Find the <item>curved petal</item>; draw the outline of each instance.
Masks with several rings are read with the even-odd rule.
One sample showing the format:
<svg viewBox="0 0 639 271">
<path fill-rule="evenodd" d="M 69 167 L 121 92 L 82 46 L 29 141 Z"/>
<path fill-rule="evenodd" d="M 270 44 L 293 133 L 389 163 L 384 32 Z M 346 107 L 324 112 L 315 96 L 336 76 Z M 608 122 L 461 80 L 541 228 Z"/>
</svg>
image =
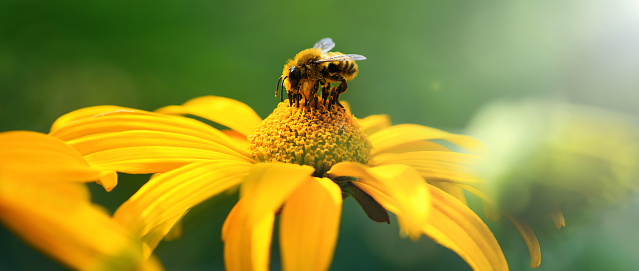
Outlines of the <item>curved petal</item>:
<svg viewBox="0 0 639 271">
<path fill-rule="evenodd" d="M 221 131 L 232 139 L 244 149 L 249 149 L 250 147 L 249 141 L 248 141 L 247 137 L 236 131 L 227 129 Z"/>
<path fill-rule="evenodd" d="M 184 115 L 188 114 L 204 118 L 228 127 L 247 136 L 255 132 L 256 127 L 261 124 L 262 120 L 254 111 L 252 108 L 243 103 L 236 100 L 217 96 L 205 96 L 192 99 L 181 105 L 168 106 L 156 110 L 156 112 L 175 115 Z"/>
<path fill-rule="evenodd" d="M 413 169 L 409 167 L 401 165 L 389 165 L 370 168 L 362 164 L 351 162 L 344 162 L 336 164 L 332 167 L 328 174 L 335 176 L 347 176 L 356 177 L 357 181 L 351 182 L 375 199 L 380 204 L 389 211 L 396 214 L 403 234 L 408 236 L 412 239 L 417 239 L 421 234 L 421 230 L 427 218 L 430 207 L 430 198 L 427 186 L 419 174 Z"/>
<path fill-rule="evenodd" d="M 462 188 L 458 185 L 454 183 L 442 182 L 433 182 L 429 183 L 429 184 L 434 186 L 438 188 L 459 200 L 461 202 L 465 205 L 469 205 L 467 203 L 466 197 L 464 193 Z"/>
<path fill-rule="evenodd" d="M 505 214 L 504 216 L 516 227 L 523 239 L 529 251 L 531 262 L 531 267 L 533 268 L 539 266 L 541 261 L 540 247 L 536 237 L 531 227 L 523 221 L 518 220 L 509 215 Z M 501 214 L 497 209 L 493 199 L 483 191 L 470 185 L 458 185 L 462 188 L 482 199 L 486 217 L 491 220 L 496 221 L 500 218 Z"/>
<path fill-rule="evenodd" d="M 245 198 L 247 209 L 244 218 L 250 225 L 253 219 L 258 218 L 267 213 L 273 213 L 278 210 L 291 193 L 304 181 L 308 179 L 314 171 L 314 168 L 307 166 L 302 166 L 294 164 L 280 163 L 257 163 L 242 183 L 240 190 L 240 197 Z"/>
<path fill-rule="evenodd" d="M 184 212 L 183 214 L 175 216 L 171 218 L 167 218 L 164 222 L 150 230 L 146 235 L 139 237 L 141 239 L 142 243 L 143 254 L 145 258 L 148 258 L 152 253 L 159 243 L 160 241 L 164 240 L 168 241 L 178 239 L 182 232 L 174 233 L 174 229 L 178 228 L 179 232 L 181 225 L 181 221 L 184 216 L 188 212 Z"/>
<path fill-rule="evenodd" d="M 418 170 L 422 176 L 428 181 L 437 181 L 461 183 L 476 183 L 483 182 L 471 174 L 471 169 L 463 165 L 472 163 L 479 158 L 474 155 L 462 153 L 442 151 L 414 151 L 416 152 L 396 153 L 390 153 L 378 154 L 373 157 L 369 164 L 374 166 L 381 165 L 403 164 L 409 166 Z"/>
<path fill-rule="evenodd" d="M 420 141 L 438 139 L 444 139 L 470 151 L 479 151 L 482 147 L 481 143 L 475 139 L 469 136 L 449 133 L 438 129 L 414 124 L 400 124 L 383 129 L 369 136 L 369 139 L 373 146 L 373 156 L 377 153 L 383 152 L 390 148 L 394 147 L 398 145 L 416 141 Z"/>
<path fill-rule="evenodd" d="M 371 115 L 361 119 L 357 119 L 358 123 L 362 126 L 363 131 L 366 135 L 370 135 L 380 130 L 391 126 L 391 120 L 389 116 L 385 114 L 381 114 L 377 115 Z"/>
<path fill-rule="evenodd" d="M 241 198 L 227 218 L 222 229 L 222 238 L 225 244 L 225 265 L 228 270 L 267 270 L 269 257 L 272 227 L 275 212 L 279 209 L 289 196 L 293 192 L 304 182 L 309 180 L 314 170 L 312 167 L 281 163 L 263 163 L 254 165 L 250 172 L 244 179 L 241 186 L 240 194 Z"/>
<path fill-rule="evenodd" d="M 483 181 L 475 176 L 467 173 L 440 167 L 424 161 L 413 161 L 409 162 L 400 163 L 406 166 L 410 167 L 414 169 L 426 180 L 430 182 L 442 182 L 465 183 L 482 183 Z"/>
<path fill-rule="evenodd" d="M 170 230 L 173 226 L 189 209 L 207 199 L 239 184 L 251 169 L 252 165 L 242 161 L 206 161 L 208 162 L 195 163 L 155 176 L 138 190 L 132 197 L 118 208 L 114 215 L 114 219 L 131 230 L 135 234 L 143 238 L 149 250 L 144 253 L 148 256 L 158 243 Z"/>
<path fill-rule="evenodd" d="M 447 148 L 437 143 L 429 141 L 412 141 L 410 142 L 402 143 L 395 145 L 391 147 L 388 147 L 383 150 L 375 152 L 375 155 L 379 155 L 385 153 L 402 153 L 420 151 L 452 151 Z"/>
<path fill-rule="evenodd" d="M 494 200 L 487 194 L 483 191 L 470 185 L 460 184 L 458 186 L 469 192 L 473 194 L 482 200 L 484 207 L 485 216 L 490 220 L 494 221 L 498 221 L 501 216 L 501 212 L 497 208 Z"/>
<path fill-rule="evenodd" d="M 290 196 L 282 210 L 280 222 L 280 241 L 282 260 L 284 270 L 328 270 L 333 256 L 338 234 L 342 200 L 342 194 L 339 186 L 327 178 L 315 178 L 305 182 Z"/>
<path fill-rule="evenodd" d="M 245 144 L 240 144 L 222 132 L 196 120 L 132 109 L 121 109 L 116 111 L 106 112 L 85 118 L 79 118 L 87 115 L 85 111 L 96 113 L 103 107 L 78 110 L 68 114 L 65 119 L 77 118 L 77 120 L 52 128 L 51 134 L 66 141 L 78 150 L 90 163 L 103 169 L 114 170 L 130 173 L 147 173 L 164 172 L 186 164 L 211 159 L 226 159 L 232 156 L 248 161 L 253 161 Z"/>
<path fill-rule="evenodd" d="M 556 228 L 560 230 L 563 225 L 565 228 L 565 219 L 562 211 L 560 207 L 558 205 L 552 210 L 551 211 L 550 215 Z"/>
<path fill-rule="evenodd" d="M 270 246 L 274 220 L 274 213 L 265 214 L 259 218 L 250 226 L 247 225 L 241 214 L 246 212 L 246 207 L 244 199 L 240 199 L 226 219 L 224 223 L 222 232 L 224 244 L 224 257 L 226 270 L 232 271 L 239 270 L 247 270 L 264 271 L 268 270 Z"/>
<path fill-rule="evenodd" d="M 82 198 L 70 197 L 68 193 L 57 193 L 75 189 L 84 185 L 77 183 L 63 182 L 53 184 L 53 182 L 32 184 L 19 179 L 10 180 L 5 176 L 2 181 L 0 196 L 0 220 L 29 243 L 45 253 L 75 269 L 86 270 L 104 270 L 108 269 L 129 270 L 140 264 L 144 264 L 140 243 L 133 238 L 119 225 L 111 220 L 109 216 Z M 10 190 L 7 182 L 16 183 Z M 157 265 L 155 269 L 162 269 Z"/>
<path fill-rule="evenodd" d="M 136 130 L 113 133 L 98 134 L 69 141 L 68 144 L 78 150 L 91 165 L 97 168 L 135 174 L 165 172 L 187 164 L 211 160 L 233 160 L 249 162 L 253 162 L 253 159 L 224 145 L 188 135 L 157 131 Z"/>
<path fill-rule="evenodd" d="M 441 190 L 429 184 L 432 200 L 433 209 L 430 218 L 423 228 L 424 233 L 432 239 L 442 245 L 454 251 L 461 257 L 475 270 L 508 270 L 508 266 L 502 251 L 499 245 L 490 230 L 478 216 L 464 204 L 452 196 Z"/>
<path fill-rule="evenodd" d="M 417 160 L 426 161 L 430 163 L 443 165 L 453 169 L 460 169 L 459 165 L 470 164 L 476 163 L 479 159 L 479 156 L 470 154 L 444 151 L 410 151 L 412 152 L 398 153 L 388 153 L 375 155 L 372 160 L 380 164 L 386 164 L 401 163 L 405 161 L 412 161 Z"/>
<path fill-rule="evenodd" d="M 529 251 L 531 261 L 530 266 L 531 268 L 535 268 L 539 266 L 541 262 L 541 256 L 540 247 L 536 236 L 531 226 L 525 222 L 517 219 L 509 215 L 503 215 L 514 225 L 521 235 Z"/>
<path fill-rule="evenodd" d="M 57 130 L 62 126 L 66 124 L 80 119 L 92 117 L 106 112 L 132 110 L 124 107 L 117 106 L 105 105 L 103 106 L 96 106 L 79 109 L 66 114 L 56 119 L 52 125 L 51 130 Z"/>
<path fill-rule="evenodd" d="M 190 136 L 216 143 L 230 148 L 249 157 L 248 150 L 242 148 L 234 143 L 235 141 L 222 132 L 208 125 L 196 120 L 178 116 L 174 116 L 156 113 L 133 109 L 120 109 L 122 110 L 104 112 L 90 117 L 82 118 L 59 126 L 53 127 L 50 134 L 65 141 L 76 140 L 84 137 L 107 133 L 112 133 L 138 130 L 155 131 Z M 83 115 L 83 110 L 88 110 L 95 113 L 98 109 L 89 108 L 69 113 L 67 118 L 73 118 L 77 115 Z"/>
<path fill-rule="evenodd" d="M 87 163 L 77 151 L 58 139 L 48 135 L 35 132 L 25 131 L 12 131 L 8 132 L 0 133 L 0 176 L 10 173 L 20 179 L 31 179 L 45 181 L 57 181 L 61 180 L 82 182 L 91 181 L 96 181 L 108 191 L 117 185 L 117 176 L 115 172 L 107 170 L 101 170 L 93 168 Z"/>
<path fill-rule="evenodd" d="M 0 220 L 25 241 L 50 256 L 75 269 L 90 270 L 101 270 L 112 269 L 127 270 L 137 267 L 153 270 L 162 268 L 155 261 L 145 262 L 142 256 L 140 241 L 134 238 L 122 227 L 113 221 L 101 208 L 91 203 L 88 189 L 82 182 L 94 180 L 102 175 L 99 171 L 91 169 L 78 153 L 58 139 L 47 135 L 34 132 L 16 131 L 0 133 Z"/>
</svg>

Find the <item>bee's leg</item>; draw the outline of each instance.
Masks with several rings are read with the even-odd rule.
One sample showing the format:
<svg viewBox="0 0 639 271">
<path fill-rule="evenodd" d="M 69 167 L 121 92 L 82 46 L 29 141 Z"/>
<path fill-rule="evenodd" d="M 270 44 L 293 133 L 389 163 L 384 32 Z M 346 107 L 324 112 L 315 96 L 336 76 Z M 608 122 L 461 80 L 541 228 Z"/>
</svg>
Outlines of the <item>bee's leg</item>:
<svg viewBox="0 0 639 271">
<path fill-rule="evenodd" d="M 330 101 L 332 105 L 336 105 L 335 104 L 342 108 L 344 108 L 342 104 L 339 102 L 339 98 L 341 93 L 346 92 L 343 90 L 341 90 L 342 86 L 347 83 L 343 82 L 345 83 L 339 83 L 341 84 L 335 87 L 334 87 L 332 92 L 331 99 Z"/>
<path fill-rule="evenodd" d="M 340 84 L 336 87 L 335 87 L 331 93 L 333 97 L 332 98 L 331 102 L 335 104 L 335 103 L 339 105 L 340 107 L 344 107 L 339 103 L 339 98 L 342 93 L 346 92 L 347 88 L 347 83 L 345 79 L 341 76 L 339 75 L 335 75 L 334 78 L 336 81 L 340 81 Z"/>
<path fill-rule="evenodd" d="M 332 92 L 334 91 L 333 88 L 329 82 L 328 81 L 325 85 L 325 89 L 326 93 L 325 92 L 324 102 L 327 107 L 330 105 L 331 95 Z"/>
<path fill-rule="evenodd" d="M 312 98 L 313 102 L 312 100 L 313 108 L 316 109 L 318 108 L 319 99 L 318 97 L 314 95 Z"/>
<path fill-rule="evenodd" d="M 347 88 L 347 84 L 346 80 L 342 78 L 341 81 L 341 82 L 337 87 L 336 95 L 339 97 L 342 93 L 346 92 Z"/>
<path fill-rule="evenodd" d="M 324 78 L 320 78 L 319 80 L 321 89 L 321 97 L 323 102 L 326 98 L 327 99 L 329 93 L 328 93 L 330 85 L 331 84 L 328 84 Z"/>
<path fill-rule="evenodd" d="M 327 89 L 331 90 L 328 92 L 327 96 L 324 102 L 324 104 L 329 110 L 331 107 L 334 103 L 335 96 L 334 93 L 336 93 L 336 86 L 331 86 Z"/>
<path fill-rule="evenodd" d="M 330 94 L 330 84 L 328 83 L 324 83 L 322 87 L 322 103 L 325 105 L 327 105 L 327 101 L 329 100 Z"/>
<path fill-rule="evenodd" d="M 283 88 L 284 90 L 283 83 L 283 76 L 281 76 L 278 80 L 276 88 L 275 97 L 278 97 L 278 91 L 279 93 L 281 102 L 283 102 Z"/>
<path fill-rule="evenodd" d="M 319 79 L 315 81 L 313 88 L 312 98 L 313 102 L 313 106 L 316 110 L 319 102 L 318 92 L 320 91 L 321 83 L 322 79 Z M 323 96 L 323 91 L 322 94 Z"/>
<path fill-rule="evenodd" d="M 287 91 L 289 102 L 289 106 L 292 107 L 293 103 L 293 95 L 292 93 Z"/>
<path fill-rule="evenodd" d="M 335 103 L 337 103 L 339 97 L 338 95 L 338 91 L 339 85 L 335 86 L 334 86 L 331 91 L 331 97 L 330 101 L 331 105 L 335 105 Z"/>
</svg>

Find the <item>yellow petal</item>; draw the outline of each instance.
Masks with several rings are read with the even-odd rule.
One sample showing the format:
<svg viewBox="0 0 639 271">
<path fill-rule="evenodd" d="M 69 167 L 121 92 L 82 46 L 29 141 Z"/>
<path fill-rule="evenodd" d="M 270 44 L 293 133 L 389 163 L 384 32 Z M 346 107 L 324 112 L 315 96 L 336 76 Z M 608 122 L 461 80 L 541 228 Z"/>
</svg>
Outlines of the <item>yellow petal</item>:
<svg viewBox="0 0 639 271">
<path fill-rule="evenodd" d="M 554 223 L 556 228 L 559 229 L 563 226 L 565 227 L 565 219 L 562 211 L 560 207 L 558 206 L 557 205 L 555 209 L 551 211 L 550 216 Z"/>
<path fill-rule="evenodd" d="M 259 218 L 267 213 L 273 213 L 279 209 L 288 197 L 301 183 L 309 178 L 314 171 L 312 167 L 293 164 L 281 163 L 259 163 L 254 165 L 251 171 L 242 183 L 240 192 L 240 196 L 245 199 L 247 208 L 242 219 L 246 219 L 247 223 L 251 224 L 253 220 Z"/>
<path fill-rule="evenodd" d="M 93 136 L 104 133 L 112 133 L 138 130 L 155 131 L 190 136 L 223 145 L 249 157 L 248 150 L 236 145 L 234 140 L 230 139 L 226 134 L 208 125 L 196 120 L 178 116 L 174 116 L 132 109 L 120 109 L 122 110 L 104 112 L 90 117 L 83 118 L 58 126 L 52 127 L 50 134 L 63 140 L 68 141 L 78 139 L 89 136 Z M 72 112 L 66 115 L 75 116 L 76 112 Z M 83 109 L 89 110 L 94 113 L 98 110 Z"/>
<path fill-rule="evenodd" d="M 168 225 L 163 225 L 161 226 L 168 228 L 170 224 L 171 226 L 167 233 L 163 238 L 163 240 L 168 241 L 172 241 L 177 240 L 181 238 L 183 234 L 183 224 L 181 218 L 183 217 L 181 217 L 174 219 L 178 221 L 174 222 L 172 220 L 168 221 Z M 161 231 L 164 232 L 165 230 Z"/>
<path fill-rule="evenodd" d="M 431 185 L 429 185 L 432 196 L 432 200 L 433 208 L 428 221 L 423 228 L 425 234 L 438 243 L 454 251 L 461 257 L 475 270 L 508 270 L 508 266 L 500 247 L 489 228 L 484 223 L 475 213 L 457 199 L 443 191 Z"/>
<path fill-rule="evenodd" d="M 246 136 L 236 131 L 230 130 L 226 129 L 228 130 L 222 130 L 222 132 L 228 136 L 244 149 L 249 149 L 250 145 Z"/>
<path fill-rule="evenodd" d="M 266 213 L 249 225 L 243 217 L 243 214 L 247 212 L 244 198 L 240 199 L 227 218 L 223 226 L 222 232 L 224 244 L 224 257 L 226 270 L 233 271 L 239 270 L 262 271 L 268 270 L 271 240 L 274 218 L 274 213 Z"/>
<path fill-rule="evenodd" d="M 381 205 L 389 211 L 396 214 L 403 234 L 413 239 L 417 239 L 421 234 L 421 230 L 430 210 L 430 197 L 426 184 L 417 172 L 413 169 L 409 167 L 401 165 L 389 165 L 370 168 L 362 164 L 350 162 L 343 162 L 337 164 L 332 167 L 328 174 L 335 176 L 350 176 L 358 178 L 353 183 L 376 200 Z"/>
<path fill-rule="evenodd" d="M 217 96 L 205 96 L 192 99 L 180 106 L 169 106 L 158 109 L 156 112 L 167 114 L 180 115 L 184 115 L 188 114 L 204 118 L 228 127 L 247 136 L 255 132 L 256 127 L 263 121 L 253 110 L 252 108 L 243 103 L 236 100 Z"/>
<path fill-rule="evenodd" d="M 436 187 L 449 194 L 457 199 L 465 205 L 468 205 L 467 201 L 462 188 L 458 185 L 453 183 L 443 182 L 432 182 L 428 183 Z"/>
<path fill-rule="evenodd" d="M 378 131 L 387 127 L 391 126 L 391 121 L 389 116 L 385 114 L 380 114 L 378 115 L 371 115 L 361 119 L 357 119 L 358 123 L 361 125 L 363 130 L 366 135 L 370 135 Z"/>
<path fill-rule="evenodd" d="M 136 268 L 151 270 L 162 270 L 156 261 L 146 262 L 142 256 L 141 242 L 131 237 L 130 233 L 113 221 L 107 214 L 103 212 L 103 208 L 92 205 L 88 200 L 88 190 L 84 184 L 75 182 L 55 181 L 37 181 L 19 178 L 5 171 L 0 179 L 0 220 L 25 241 L 51 257 L 74 269 L 85 270 L 129 270 Z M 38 164 L 32 164 L 33 168 L 37 168 Z"/>
<path fill-rule="evenodd" d="M 241 199 L 228 216 L 222 230 L 222 238 L 225 244 L 225 265 L 228 270 L 267 270 L 269 257 L 272 227 L 275 212 L 279 209 L 292 192 L 296 190 L 302 183 L 311 179 L 310 175 L 314 171 L 313 167 L 279 163 L 263 163 L 254 165 L 250 172 L 243 180 L 240 192 Z"/>
<path fill-rule="evenodd" d="M 384 153 L 402 153 L 420 151 L 450 151 L 449 149 L 441 145 L 434 142 L 428 141 L 410 141 L 412 142 L 403 143 L 392 146 L 380 151 L 376 151 L 374 155 L 378 155 Z"/>
<path fill-rule="evenodd" d="M 519 232 L 523 238 L 525 243 L 528 248 L 530 256 L 531 263 L 530 264 L 531 268 L 535 268 L 539 266 L 541 262 L 541 256 L 540 247 L 536 236 L 533 230 L 526 222 L 516 219 L 509 215 L 505 215 L 516 228 Z"/>
<path fill-rule="evenodd" d="M 444 166 L 453 169 L 467 169 L 459 166 L 460 165 L 475 164 L 480 158 L 476 155 L 462 153 L 443 151 L 410 151 L 412 152 L 398 153 L 388 153 L 375 155 L 373 160 L 379 164 L 401 163 L 405 161 L 412 161 L 417 160 L 426 161 L 435 164 Z"/>
<path fill-rule="evenodd" d="M 460 184 L 458 186 L 469 192 L 473 194 L 482 200 L 484 207 L 484 211 L 487 218 L 493 221 L 497 221 L 500 219 L 501 215 L 497 208 L 494 200 L 487 194 L 483 191 L 477 188 L 470 185 Z"/>
<path fill-rule="evenodd" d="M 181 237 L 175 234 L 181 234 L 181 220 L 187 212 L 184 212 L 183 214 L 175 216 L 171 218 L 167 217 L 165 221 L 153 228 L 145 235 L 141 237 L 143 251 L 143 255 L 146 259 L 150 256 L 161 240 L 169 241 Z M 178 233 L 173 233 L 174 229 L 177 229 Z"/>
<path fill-rule="evenodd" d="M 390 148 L 403 144 L 411 142 L 438 139 L 444 139 L 470 151 L 479 151 L 482 145 L 475 139 L 469 136 L 449 133 L 438 129 L 414 124 L 400 124 L 383 129 L 369 136 L 369 139 L 373 146 L 373 155 L 377 153 L 383 152 Z"/>
<path fill-rule="evenodd" d="M 106 170 L 114 170 L 127 173 L 137 174 L 165 172 L 187 164 L 209 160 L 231 160 L 253 162 L 252 158 L 243 153 L 238 152 L 222 144 L 187 135 L 157 131 L 136 130 L 113 133 L 98 134 L 69 141 L 68 144 L 78 150 L 93 167 Z"/>
<path fill-rule="evenodd" d="M 79 182 L 96 181 L 109 191 L 117 184 L 117 176 L 115 172 L 107 170 L 101 170 L 90 167 L 78 152 L 57 138 L 48 135 L 35 132 L 25 131 L 12 131 L 8 132 L 0 133 L 0 175 L 11 174 L 17 178 L 46 181 L 75 181 Z"/>
<path fill-rule="evenodd" d="M 66 114 L 58 118 L 52 125 L 51 130 L 57 130 L 62 126 L 66 124 L 80 119 L 92 117 L 106 112 L 116 111 L 121 110 L 125 111 L 130 109 L 125 107 L 105 105 L 106 106 L 96 106 L 79 109 Z"/>
<path fill-rule="evenodd" d="M 153 250 L 157 244 L 170 230 L 174 225 L 189 209 L 207 199 L 239 184 L 251 169 L 252 165 L 246 162 L 238 161 L 211 161 L 191 164 L 156 176 L 144 185 L 127 201 L 118 208 L 114 215 L 115 220 L 130 229 L 137 236 L 143 238 L 149 249 Z M 145 251 L 146 256 L 151 251 Z"/>
<path fill-rule="evenodd" d="M 369 164 L 374 166 L 383 165 L 401 164 L 409 166 L 418 170 L 423 177 L 428 181 L 458 182 L 467 182 L 476 183 L 481 181 L 472 175 L 470 168 L 464 165 L 470 164 L 477 160 L 477 156 L 463 153 L 436 151 L 414 151 L 416 152 L 396 153 L 386 153 L 374 155 Z"/>
<path fill-rule="evenodd" d="M 454 170 L 433 164 L 426 161 L 421 161 L 418 160 L 414 161 L 406 161 L 400 164 L 410 167 L 414 169 L 426 180 L 430 182 L 442 182 L 465 183 L 482 183 L 483 181 L 475 176 L 471 174 L 462 171 Z M 372 160 L 372 165 L 378 166 L 379 164 L 373 161 Z"/>
<path fill-rule="evenodd" d="M 286 202 L 281 214 L 280 225 L 280 241 L 283 270 L 329 270 L 338 234 L 342 200 L 342 194 L 340 188 L 328 178 L 315 178 L 304 182 L 290 197 Z"/>
</svg>

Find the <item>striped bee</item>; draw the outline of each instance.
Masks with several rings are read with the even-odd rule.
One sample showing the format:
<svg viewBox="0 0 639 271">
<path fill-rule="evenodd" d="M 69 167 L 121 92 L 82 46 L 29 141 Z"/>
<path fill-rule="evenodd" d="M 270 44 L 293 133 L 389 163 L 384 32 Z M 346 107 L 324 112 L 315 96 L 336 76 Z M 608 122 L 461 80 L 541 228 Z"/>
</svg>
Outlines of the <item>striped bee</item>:
<svg viewBox="0 0 639 271">
<path fill-rule="evenodd" d="M 330 107 L 332 105 L 337 104 L 341 106 L 338 102 L 339 96 L 347 90 L 347 80 L 351 80 L 356 77 L 358 71 L 358 67 L 355 61 L 360 60 L 365 60 L 366 57 L 356 54 L 344 54 L 337 52 L 329 52 L 335 45 L 331 38 L 324 38 L 317 42 L 312 48 L 306 49 L 297 54 L 293 59 L 289 59 L 283 70 L 282 76 L 278 80 L 275 96 L 280 92 L 281 100 L 283 100 L 283 90 L 286 88 L 291 107 L 295 103 L 297 106 L 302 105 L 317 107 L 317 103 L 321 102 Z M 338 86 L 331 86 L 331 83 L 338 83 Z M 321 89 L 321 98 L 317 95 Z"/>
</svg>

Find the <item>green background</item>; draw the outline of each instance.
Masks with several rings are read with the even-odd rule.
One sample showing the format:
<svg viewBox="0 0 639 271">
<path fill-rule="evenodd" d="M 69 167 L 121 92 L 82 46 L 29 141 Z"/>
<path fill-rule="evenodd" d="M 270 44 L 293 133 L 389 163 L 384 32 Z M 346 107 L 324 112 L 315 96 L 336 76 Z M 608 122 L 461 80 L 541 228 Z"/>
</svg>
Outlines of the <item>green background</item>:
<svg viewBox="0 0 639 271">
<path fill-rule="evenodd" d="M 395 123 L 416 123 L 458 132 L 463 130 L 480 108 L 495 100 L 541 97 L 611 109 L 631 115 L 639 115 L 639 4 L 635 1 L 398 1 L 394 2 L 356 1 L 153 1 L 132 3 L 128 1 L 0 1 L 0 130 L 32 130 L 46 132 L 53 121 L 64 113 L 87 106 L 110 104 L 149 110 L 186 101 L 202 95 L 225 96 L 243 101 L 265 118 L 280 100 L 274 97 L 275 86 L 285 61 L 323 37 L 333 37 L 337 52 L 363 54 L 369 59 L 359 62 L 360 72 L 341 99 L 349 101 L 354 114 L 359 117 L 382 113 L 389 114 Z M 601 207 L 584 215 L 566 213 L 568 227 L 557 232 L 549 219 L 536 228 L 542 249 L 542 270 L 633 270 L 639 263 L 635 255 L 639 248 L 634 226 L 639 222 L 636 212 L 639 200 L 630 199 L 622 205 Z M 415 243 L 399 238 L 396 224 L 376 224 L 368 219 L 350 198 L 345 203 L 339 239 L 332 270 L 466 270 L 468 266 L 453 253 L 424 238 Z M 168 270 L 223 270 L 220 227 L 237 196 L 214 198 L 195 209 L 185 219 L 185 233 L 182 239 L 161 244 L 155 252 Z M 0 270 L 35 270 L 61 267 L 31 249 L 4 228 L 0 233 Z M 528 252 L 514 228 L 503 219 L 498 223 L 489 223 L 500 243 L 512 270 L 528 270 Z M 123 176 L 120 184 L 110 195 L 93 187 L 94 199 L 113 210 L 145 181 L 139 176 Z M 279 254 L 274 248 L 271 266 L 278 270 Z"/>
</svg>

